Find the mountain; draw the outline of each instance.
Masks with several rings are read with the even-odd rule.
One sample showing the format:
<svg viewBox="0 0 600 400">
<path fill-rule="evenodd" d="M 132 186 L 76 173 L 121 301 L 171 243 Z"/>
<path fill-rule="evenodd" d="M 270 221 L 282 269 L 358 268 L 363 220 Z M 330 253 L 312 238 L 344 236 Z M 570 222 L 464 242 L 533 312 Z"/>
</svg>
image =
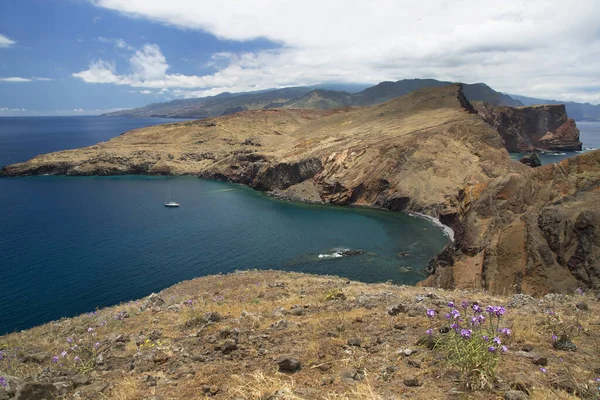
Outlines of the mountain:
<svg viewBox="0 0 600 400">
<path fill-rule="evenodd" d="M 534 98 L 516 95 L 510 95 L 511 97 L 520 101 L 525 105 L 557 104 L 565 104 L 568 116 L 578 121 L 600 121 L 600 105 L 593 105 L 589 103 L 566 102 L 564 101 L 551 100 Z"/>
<path fill-rule="evenodd" d="M 362 85 L 343 84 L 321 85 L 314 87 L 298 87 L 232 94 L 228 93 L 202 98 L 175 100 L 165 103 L 155 103 L 144 107 L 104 114 L 110 116 L 194 118 L 206 118 L 229 114 L 246 110 L 278 108 L 314 108 L 327 109 L 350 106 L 369 106 L 381 103 L 410 93 L 422 88 L 447 86 L 453 83 L 431 79 L 406 79 L 395 82 L 383 82 L 355 93 L 341 90 L 330 90 L 343 88 L 347 90 L 359 89 Z M 482 101 L 498 106 L 522 106 L 522 103 L 513 99 L 509 96 L 495 91 L 483 83 L 463 84 L 464 95 L 471 101 Z"/>
<path fill-rule="evenodd" d="M 398 97 L 405 95 L 425 87 L 441 87 L 453 84 L 452 82 L 444 81 L 440 81 L 433 79 L 406 79 L 395 82 L 382 82 L 370 88 L 368 88 L 354 95 L 354 105 L 365 106 L 376 104 Z M 463 92 L 469 101 L 483 101 L 498 106 L 509 106 L 513 107 L 524 106 L 521 102 L 514 99 L 507 95 L 495 91 L 483 83 L 478 83 L 474 84 L 463 84 Z"/>
</svg>

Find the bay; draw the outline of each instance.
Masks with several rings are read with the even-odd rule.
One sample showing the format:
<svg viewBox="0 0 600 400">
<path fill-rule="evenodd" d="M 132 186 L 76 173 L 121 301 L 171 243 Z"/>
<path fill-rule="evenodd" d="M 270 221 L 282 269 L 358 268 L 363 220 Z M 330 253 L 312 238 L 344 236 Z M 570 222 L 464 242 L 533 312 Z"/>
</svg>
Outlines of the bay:
<svg viewBox="0 0 600 400">
<path fill-rule="evenodd" d="M 193 177 L 120 176 L 116 177 L 36 177 L 0 179 L 0 334 L 27 328 L 63 317 L 67 317 L 148 295 L 178 282 L 200 276 L 249 269 L 276 269 L 321 274 L 331 274 L 368 282 L 392 281 L 396 283 L 414 284 L 425 277 L 423 269 L 448 241 L 443 232 L 429 221 L 404 214 L 369 209 L 299 204 L 275 200 L 244 186 L 203 180 Z M 106 119 L 75 117 L 13 121 L 0 117 L 0 160 L 4 163 L 24 160 L 37 153 L 86 145 L 107 139 L 131 128 L 131 124 L 158 123 L 154 120 Z M 180 208 L 170 209 L 163 206 L 169 186 L 174 200 L 182 203 Z M 340 249 L 360 249 L 366 252 L 358 256 L 338 257 Z M 410 252 L 410 256 L 398 257 L 398 252 Z"/>
</svg>

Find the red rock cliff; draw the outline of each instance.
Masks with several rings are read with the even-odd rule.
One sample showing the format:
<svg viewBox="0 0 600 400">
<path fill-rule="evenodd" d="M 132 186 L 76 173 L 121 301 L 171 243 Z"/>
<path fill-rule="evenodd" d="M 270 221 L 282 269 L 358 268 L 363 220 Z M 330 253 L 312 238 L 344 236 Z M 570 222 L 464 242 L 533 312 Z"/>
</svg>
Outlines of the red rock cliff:
<svg viewBox="0 0 600 400">
<path fill-rule="evenodd" d="M 582 144 L 579 140 L 579 131 L 573 119 L 567 117 L 565 105 L 544 105 L 514 108 L 510 107 L 498 107 L 485 103 L 477 102 L 473 104 L 481 117 L 495 129 L 499 132 L 505 143 L 506 149 L 510 152 L 525 152 L 537 149 L 548 150 L 563 150 L 572 151 L 581 150 Z"/>
</svg>

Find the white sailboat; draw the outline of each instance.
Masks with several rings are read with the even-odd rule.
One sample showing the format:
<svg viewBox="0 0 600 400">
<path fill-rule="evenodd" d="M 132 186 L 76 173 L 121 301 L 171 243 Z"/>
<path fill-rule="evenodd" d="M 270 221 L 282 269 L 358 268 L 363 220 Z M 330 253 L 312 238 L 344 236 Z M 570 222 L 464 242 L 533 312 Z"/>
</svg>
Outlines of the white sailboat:
<svg viewBox="0 0 600 400">
<path fill-rule="evenodd" d="M 169 185 L 169 189 L 165 202 L 165 207 L 178 207 L 181 205 L 171 199 L 171 189 Z"/>
</svg>

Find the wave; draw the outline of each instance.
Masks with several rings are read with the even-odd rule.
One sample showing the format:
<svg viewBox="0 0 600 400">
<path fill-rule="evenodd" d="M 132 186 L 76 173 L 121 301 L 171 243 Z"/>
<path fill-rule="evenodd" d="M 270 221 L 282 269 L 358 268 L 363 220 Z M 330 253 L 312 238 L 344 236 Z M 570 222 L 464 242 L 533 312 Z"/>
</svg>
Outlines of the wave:
<svg viewBox="0 0 600 400">
<path fill-rule="evenodd" d="M 448 237 L 451 242 L 454 242 L 454 239 L 455 235 L 453 229 L 441 223 L 437 218 L 427 215 L 411 211 L 406 214 L 416 217 L 422 218 L 427 220 L 434 224 L 436 226 L 442 229 L 443 233 Z"/>
<path fill-rule="evenodd" d="M 350 249 L 346 248 L 343 248 L 339 249 L 334 249 L 333 253 L 320 254 L 319 253 L 318 258 L 323 259 L 335 258 L 339 258 L 344 256 L 344 252 L 350 251 Z"/>
<path fill-rule="evenodd" d="M 567 154 L 563 152 L 547 152 L 549 153 L 544 153 L 544 155 L 551 156 L 562 156 Z"/>
</svg>

